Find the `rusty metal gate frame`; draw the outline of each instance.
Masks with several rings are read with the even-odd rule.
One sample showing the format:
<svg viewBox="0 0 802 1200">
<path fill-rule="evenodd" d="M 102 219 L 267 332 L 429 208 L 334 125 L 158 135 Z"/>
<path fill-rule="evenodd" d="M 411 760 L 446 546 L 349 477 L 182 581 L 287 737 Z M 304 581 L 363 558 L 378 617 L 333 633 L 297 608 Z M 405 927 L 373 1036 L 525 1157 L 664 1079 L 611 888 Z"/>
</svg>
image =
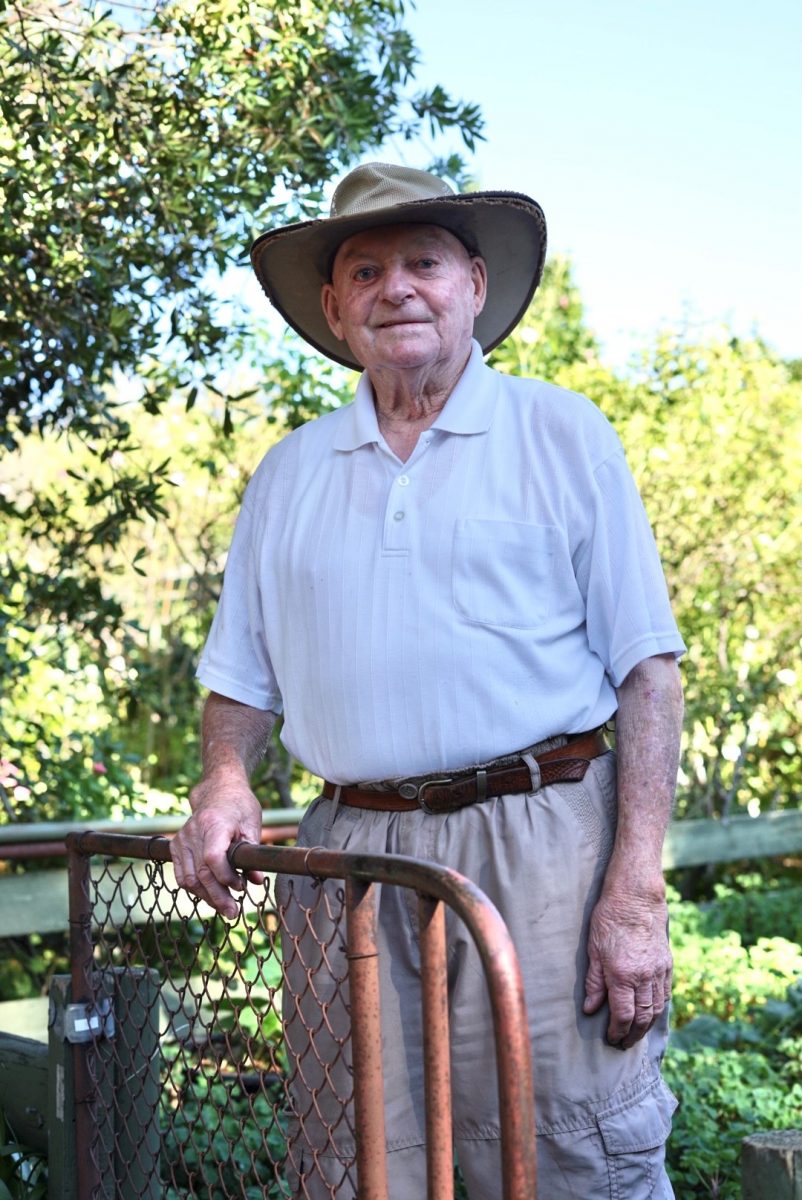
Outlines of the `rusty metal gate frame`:
<svg viewBox="0 0 802 1200">
<path fill-rule="evenodd" d="M 428 1200 L 452 1200 L 453 1188 L 451 1097 L 445 922 L 446 905 L 463 920 L 480 954 L 489 991 L 495 1039 L 502 1138 L 502 1193 L 504 1200 L 536 1200 L 535 1118 L 530 1045 L 522 979 L 517 956 L 508 931 L 495 906 L 475 884 L 454 870 L 408 856 L 355 854 L 318 848 L 278 847 L 239 842 L 228 855 L 235 870 L 344 880 L 350 987 L 357 1173 L 360 1200 L 388 1200 L 385 1141 L 376 900 L 377 883 L 411 888 L 418 896 L 425 1081 Z M 169 838 L 90 832 L 68 835 L 70 932 L 72 1000 L 92 1011 L 99 1001 L 94 993 L 90 856 L 171 862 Z M 78 1200 L 91 1200 L 97 1189 L 96 1168 L 88 1149 L 92 1141 L 92 1080 L 88 1059 L 91 1041 L 73 1045 L 78 1155 Z"/>
</svg>

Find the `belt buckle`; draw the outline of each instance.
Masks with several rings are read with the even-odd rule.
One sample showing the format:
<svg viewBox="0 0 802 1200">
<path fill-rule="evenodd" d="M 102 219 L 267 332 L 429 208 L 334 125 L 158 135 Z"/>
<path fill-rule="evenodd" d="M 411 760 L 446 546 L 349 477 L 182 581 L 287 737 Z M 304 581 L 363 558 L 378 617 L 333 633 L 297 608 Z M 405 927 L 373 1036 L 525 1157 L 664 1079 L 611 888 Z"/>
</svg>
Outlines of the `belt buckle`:
<svg viewBox="0 0 802 1200">
<path fill-rule="evenodd" d="M 434 786 L 451 784 L 454 780 L 450 777 L 425 780 L 417 787 L 415 798 L 420 809 L 425 813 L 429 815 L 438 815 L 437 811 L 429 807 L 422 796 L 427 788 Z"/>
</svg>

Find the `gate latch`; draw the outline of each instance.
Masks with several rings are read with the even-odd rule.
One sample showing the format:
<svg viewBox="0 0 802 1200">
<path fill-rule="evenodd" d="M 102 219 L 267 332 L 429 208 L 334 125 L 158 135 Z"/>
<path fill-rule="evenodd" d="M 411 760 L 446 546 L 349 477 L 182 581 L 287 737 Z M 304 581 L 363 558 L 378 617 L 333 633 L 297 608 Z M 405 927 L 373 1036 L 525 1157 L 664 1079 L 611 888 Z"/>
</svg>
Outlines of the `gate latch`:
<svg viewBox="0 0 802 1200">
<path fill-rule="evenodd" d="M 113 1039 L 115 1035 L 115 1025 L 111 997 L 105 995 L 94 1002 L 68 1004 L 64 1011 L 64 1039 L 72 1044 L 88 1043 L 102 1038 Z"/>
</svg>

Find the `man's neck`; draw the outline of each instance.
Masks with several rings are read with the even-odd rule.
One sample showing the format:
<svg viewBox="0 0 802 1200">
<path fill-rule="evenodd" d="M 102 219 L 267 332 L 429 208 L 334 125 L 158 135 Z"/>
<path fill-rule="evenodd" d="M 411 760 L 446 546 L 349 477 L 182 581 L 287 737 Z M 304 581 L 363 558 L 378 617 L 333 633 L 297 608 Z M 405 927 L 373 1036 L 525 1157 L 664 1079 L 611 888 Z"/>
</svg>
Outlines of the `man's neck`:
<svg viewBox="0 0 802 1200">
<path fill-rule="evenodd" d="M 369 372 L 379 429 L 387 444 L 402 461 L 406 461 L 414 450 L 420 434 L 431 426 L 445 406 L 467 364 L 467 357 L 457 371 L 453 369 L 445 376 L 429 369 L 415 371 Z"/>
</svg>

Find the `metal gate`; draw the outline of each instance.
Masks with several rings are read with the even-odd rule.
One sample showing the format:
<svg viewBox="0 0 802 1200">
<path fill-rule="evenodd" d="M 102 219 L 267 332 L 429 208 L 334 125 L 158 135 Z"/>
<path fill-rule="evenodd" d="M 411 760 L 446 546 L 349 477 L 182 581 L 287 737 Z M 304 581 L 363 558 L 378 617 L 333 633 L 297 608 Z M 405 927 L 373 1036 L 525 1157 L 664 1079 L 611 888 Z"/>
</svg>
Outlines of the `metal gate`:
<svg viewBox="0 0 802 1200">
<path fill-rule="evenodd" d="M 478 888 L 454 871 L 412 858 L 240 844 L 230 854 L 236 870 L 266 872 L 265 884 L 245 886 L 238 919 L 228 923 L 174 884 L 168 839 L 88 832 L 70 836 L 71 993 L 53 1012 L 72 1048 L 80 1200 L 211 1198 L 355 1197 L 380 1200 L 388 1198 L 377 925 L 377 885 L 409 888 L 416 894 L 420 945 L 428 1200 L 450 1200 L 454 1195 L 445 922 L 447 908 L 466 924 L 483 963 L 493 1017 L 502 1130 L 503 1177 L 498 1186 L 505 1200 L 535 1200 L 534 1108 L 529 1039 L 520 972 L 511 939 L 496 909 Z M 338 1176 L 312 1188 L 292 1151 L 300 1118 L 293 1088 L 301 1075 L 312 1098 L 309 1108 L 329 1143 L 353 1145 L 353 1153 L 336 1159 Z M 286 1037 L 288 1004 L 304 1023 L 312 1068 Z M 293 900 L 292 877 L 317 880 L 316 913 Z M 307 963 L 310 937 L 317 951 Z"/>
</svg>

